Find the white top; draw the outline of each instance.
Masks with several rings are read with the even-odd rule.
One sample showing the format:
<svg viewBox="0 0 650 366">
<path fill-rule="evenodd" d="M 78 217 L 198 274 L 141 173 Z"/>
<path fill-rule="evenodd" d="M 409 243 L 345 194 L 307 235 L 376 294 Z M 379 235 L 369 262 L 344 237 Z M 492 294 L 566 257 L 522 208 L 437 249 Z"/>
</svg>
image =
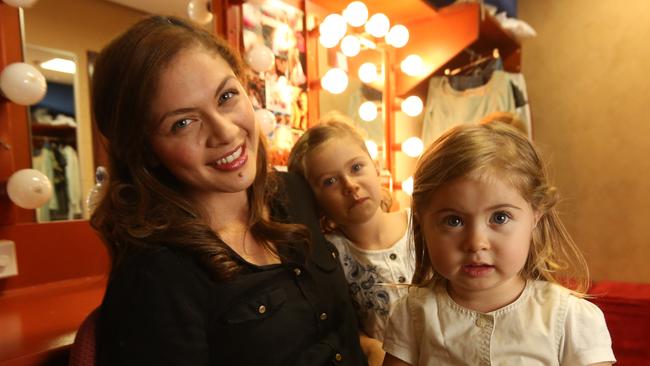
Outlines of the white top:
<svg viewBox="0 0 650 366">
<path fill-rule="evenodd" d="M 407 294 L 409 285 L 413 277 L 415 262 L 415 254 L 408 237 L 410 229 L 410 210 L 406 210 L 406 214 L 409 221 L 405 234 L 389 248 L 378 250 L 367 250 L 359 248 L 341 234 L 327 234 L 326 238 L 339 250 L 339 258 L 349 285 L 353 299 L 363 331 L 369 336 L 381 341 L 384 337 L 384 332 L 390 311 L 399 298 Z"/>
<path fill-rule="evenodd" d="M 499 111 L 516 113 L 516 107 L 510 84 L 510 80 L 506 72 L 497 70 L 492 73 L 491 78 L 485 85 L 460 91 L 456 90 L 450 85 L 447 77 L 432 77 L 429 82 L 428 93 L 423 115 L 422 140 L 425 146 L 429 145 L 448 129 L 454 126 L 462 124 L 477 124 L 482 118 L 491 113 Z"/>
<path fill-rule="evenodd" d="M 395 307 L 391 315 L 383 347 L 390 354 L 412 365 L 546 365 L 587 365 L 600 362 L 615 362 L 609 334 L 602 311 L 589 301 L 571 295 L 569 291 L 561 286 L 544 281 L 528 281 L 524 290 L 516 301 L 502 308 L 489 313 L 481 313 L 462 307 L 452 300 L 443 286 L 419 288 L 413 286 L 408 294 Z"/>
</svg>

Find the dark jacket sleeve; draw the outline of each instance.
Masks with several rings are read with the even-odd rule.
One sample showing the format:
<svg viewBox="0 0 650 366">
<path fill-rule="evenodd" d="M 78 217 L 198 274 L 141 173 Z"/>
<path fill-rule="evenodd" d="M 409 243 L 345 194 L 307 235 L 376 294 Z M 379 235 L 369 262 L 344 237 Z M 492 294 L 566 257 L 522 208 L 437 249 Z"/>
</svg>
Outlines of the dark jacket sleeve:
<svg viewBox="0 0 650 366">
<path fill-rule="evenodd" d="M 210 285 L 207 275 L 189 258 L 166 249 L 160 249 L 155 252 L 141 255 L 123 264 L 112 279 L 103 302 L 98 327 L 98 364 L 103 365 L 205 365 L 210 363 L 206 331 L 211 297 Z"/>
</svg>

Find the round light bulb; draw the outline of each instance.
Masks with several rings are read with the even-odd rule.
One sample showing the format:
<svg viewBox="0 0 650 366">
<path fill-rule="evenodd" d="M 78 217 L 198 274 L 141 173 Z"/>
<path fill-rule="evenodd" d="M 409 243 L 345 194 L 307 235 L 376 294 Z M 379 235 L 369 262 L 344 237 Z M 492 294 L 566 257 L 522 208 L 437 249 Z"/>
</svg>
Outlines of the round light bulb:
<svg viewBox="0 0 650 366">
<path fill-rule="evenodd" d="M 376 119 L 378 115 L 378 111 L 377 107 L 375 103 L 371 101 L 366 101 L 359 106 L 358 112 L 361 119 L 367 122 L 370 122 Z"/>
<path fill-rule="evenodd" d="M 9 198 L 18 206 L 27 209 L 32 209 L 40 207 L 46 203 L 50 198 L 52 194 L 52 185 L 49 179 L 44 174 L 37 170 L 31 169 L 21 169 L 10 176 L 6 187 Z"/>
<path fill-rule="evenodd" d="M 359 27 L 365 24 L 368 18 L 368 10 L 366 6 L 363 2 L 359 1 L 353 1 L 344 9 L 342 13 L 347 23 L 354 27 Z"/>
<path fill-rule="evenodd" d="M 272 112 L 267 109 L 262 108 L 255 111 L 255 115 L 257 120 L 264 135 L 268 135 L 272 133 L 275 129 L 277 122 L 275 116 Z"/>
<path fill-rule="evenodd" d="M 400 48 L 406 45 L 409 39 L 409 32 L 407 28 L 402 25 L 394 25 L 389 31 L 386 37 L 386 42 L 390 45 L 396 48 Z"/>
<path fill-rule="evenodd" d="M 418 76 L 423 74 L 424 67 L 424 63 L 421 57 L 415 54 L 411 54 L 404 59 L 400 64 L 401 71 L 410 76 Z"/>
<path fill-rule="evenodd" d="M 333 94 L 339 94 L 343 92 L 347 88 L 348 82 L 348 77 L 346 73 L 342 69 L 336 68 L 332 68 L 327 71 L 321 80 L 321 85 L 324 89 Z"/>
<path fill-rule="evenodd" d="M 381 13 L 373 14 L 365 25 L 366 32 L 375 37 L 380 38 L 384 36 L 388 33 L 390 26 L 390 22 L 388 18 L 385 14 Z"/>
<path fill-rule="evenodd" d="M 413 191 L 413 184 L 414 184 L 412 175 L 411 176 L 401 182 L 401 188 L 403 192 L 410 196 L 412 195 Z"/>
<path fill-rule="evenodd" d="M 331 34 L 331 37 L 340 40 L 345 34 L 347 30 L 347 25 L 345 20 L 342 15 L 336 13 L 332 13 L 325 17 L 322 24 L 319 27 L 319 32 L 321 35 L 326 34 Z"/>
<path fill-rule="evenodd" d="M 370 83 L 375 82 L 378 78 L 378 73 L 377 66 L 372 63 L 368 62 L 363 64 L 359 67 L 358 74 L 360 80 L 365 83 Z"/>
<path fill-rule="evenodd" d="M 423 102 L 419 97 L 415 96 L 410 96 L 402 101 L 401 106 L 402 111 L 409 116 L 413 117 L 418 116 L 422 112 L 423 108 Z"/>
<path fill-rule="evenodd" d="M 47 89 L 47 84 L 45 78 L 40 71 L 30 64 L 20 62 L 16 62 L 9 65 L 3 69 L 0 75 L 0 89 L 5 96 L 13 102 L 22 105 L 31 105 L 39 102 L 45 96 Z"/>
<path fill-rule="evenodd" d="M 404 141 L 401 145 L 402 150 L 407 156 L 415 158 L 421 155 L 424 149 L 424 145 L 421 139 L 417 137 L 410 137 Z"/>
<path fill-rule="evenodd" d="M 208 8 L 208 1 L 202 0 L 190 0 L 187 6 L 187 12 L 190 19 L 195 22 L 204 25 L 212 21 L 213 15 Z"/>
<path fill-rule="evenodd" d="M 259 44 L 253 46 L 245 55 L 245 60 L 248 65 L 250 65 L 253 70 L 257 72 L 263 72 L 269 70 L 273 66 L 275 61 L 275 57 L 271 49 L 265 45 Z"/>
<path fill-rule="evenodd" d="M 25 8 L 29 8 L 35 4 L 38 0 L 1 0 L 5 3 L 11 6 Z"/>
<path fill-rule="evenodd" d="M 370 157 L 374 160 L 376 160 L 378 156 L 378 144 L 371 140 L 365 140 L 365 144 L 369 154 L 370 154 Z"/>
<path fill-rule="evenodd" d="M 343 54 L 349 57 L 353 57 L 359 54 L 361 48 L 359 39 L 355 36 L 351 35 L 346 35 L 341 41 L 341 50 Z"/>
<path fill-rule="evenodd" d="M 335 47 L 338 43 L 339 39 L 332 37 L 331 34 L 323 33 L 319 37 L 319 42 L 323 47 L 327 48 L 331 48 Z"/>
</svg>

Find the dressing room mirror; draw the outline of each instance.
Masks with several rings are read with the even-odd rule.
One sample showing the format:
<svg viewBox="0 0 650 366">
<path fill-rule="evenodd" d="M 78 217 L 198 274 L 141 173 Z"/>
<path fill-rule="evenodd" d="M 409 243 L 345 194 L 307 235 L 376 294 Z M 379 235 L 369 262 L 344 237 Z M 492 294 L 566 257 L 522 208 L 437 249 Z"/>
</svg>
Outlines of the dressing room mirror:
<svg viewBox="0 0 650 366">
<path fill-rule="evenodd" d="M 147 14 L 155 13 L 187 17 L 187 0 L 172 0 L 163 2 L 140 0 L 39 0 L 30 8 L 25 8 L 21 11 L 24 54 L 25 61 L 37 67 L 46 77 L 48 84 L 48 93 L 44 100 L 37 105 L 29 107 L 33 167 L 42 171 L 52 179 L 55 190 L 52 200 L 37 212 L 37 221 L 42 222 L 88 218 L 86 198 L 95 183 L 95 169 L 98 164 L 97 151 L 102 149 L 99 143 L 94 142 L 90 101 L 90 71 L 93 65 L 93 56 L 114 38 Z M 46 70 L 41 64 L 55 58 L 62 60 L 71 69 L 67 72 Z M 207 24 L 205 29 L 211 29 L 211 25 Z"/>
<path fill-rule="evenodd" d="M 77 58 L 74 53 L 26 43 L 24 47 L 24 61 L 40 69 L 47 82 L 47 93 L 41 101 L 29 107 L 28 120 L 30 124 L 32 167 L 44 173 L 53 184 L 54 191 L 52 197 L 46 205 L 36 209 L 37 222 L 57 221 L 82 218 L 82 198 L 78 151 L 77 113 L 75 99 Z"/>
<path fill-rule="evenodd" d="M 381 51 L 377 49 L 366 48 L 361 50 L 359 54 L 353 57 L 346 57 L 336 48 L 328 49 L 319 44 L 318 57 L 319 75 L 321 79 L 332 68 L 336 67 L 345 70 L 348 76 L 348 86 L 344 91 L 338 94 L 334 94 L 321 87 L 319 94 L 319 109 L 321 117 L 332 111 L 338 111 L 352 118 L 356 125 L 365 132 L 365 137 L 374 143 L 377 147 L 376 159 L 381 167 L 385 167 L 385 151 L 386 153 L 384 114 L 382 101 L 383 97 L 382 93 L 385 68 Z M 373 65 L 376 70 L 376 80 L 369 83 L 361 82 L 359 75 L 359 69 L 363 64 Z M 363 110 L 360 114 L 360 108 Z"/>
</svg>

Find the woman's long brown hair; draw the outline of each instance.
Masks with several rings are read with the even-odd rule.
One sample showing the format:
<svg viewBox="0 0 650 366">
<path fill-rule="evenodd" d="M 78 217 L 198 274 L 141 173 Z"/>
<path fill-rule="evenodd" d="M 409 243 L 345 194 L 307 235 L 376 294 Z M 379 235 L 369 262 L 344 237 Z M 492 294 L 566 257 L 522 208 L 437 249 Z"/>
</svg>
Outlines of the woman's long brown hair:
<svg viewBox="0 0 650 366">
<path fill-rule="evenodd" d="M 94 117 L 100 131 L 106 137 L 109 162 L 109 181 L 104 196 L 91 217 L 91 224 L 101 235 L 109 251 L 114 269 L 130 253 L 141 248 L 161 246 L 179 249 L 192 253 L 219 280 L 231 278 L 242 268 L 233 258 L 227 246 L 207 224 L 205 212 L 183 195 L 180 182 L 163 166 L 154 164 L 155 159 L 147 139 L 152 124 L 150 104 L 157 93 L 159 76 L 179 53 L 190 48 L 197 47 L 224 59 L 243 82 L 244 67 L 237 53 L 223 40 L 179 18 L 155 16 L 140 21 L 106 47 L 100 54 L 95 65 L 92 87 L 92 97 Z M 258 241 L 277 254 L 277 246 L 308 239 L 309 233 L 304 226 L 277 222 L 263 214 L 279 191 L 279 181 L 268 169 L 265 138 L 260 136 L 255 180 L 247 190 L 250 215 L 249 230 Z"/>
</svg>

